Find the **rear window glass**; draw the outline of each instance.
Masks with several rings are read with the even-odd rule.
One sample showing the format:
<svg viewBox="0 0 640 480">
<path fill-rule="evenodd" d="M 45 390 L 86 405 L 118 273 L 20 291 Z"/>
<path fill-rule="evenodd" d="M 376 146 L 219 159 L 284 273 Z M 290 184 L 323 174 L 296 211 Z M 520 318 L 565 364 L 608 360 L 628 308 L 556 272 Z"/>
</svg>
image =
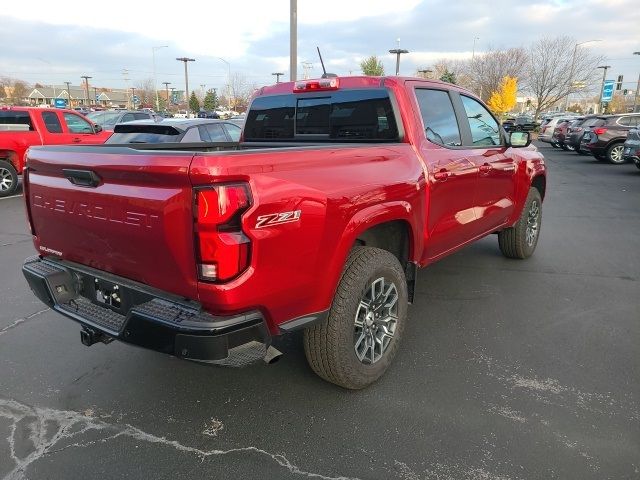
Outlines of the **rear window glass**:
<svg viewBox="0 0 640 480">
<path fill-rule="evenodd" d="M 25 111 L 0 111 L 0 131 L 30 131 L 34 130 L 29 113 Z"/>
<path fill-rule="evenodd" d="M 47 130 L 51 133 L 61 133 L 63 132 L 61 123 L 56 113 L 52 112 L 43 112 L 42 117 L 45 124 Z"/>
<path fill-rule="evenodd" d="M 121 124 L 116 126 L 114 132 L 105 143 L 110 144 L 141 143 L 166 143 L 179 142 L 181 137 L 184 132 L 171 126 L 155 125 L 143 125 Z"/>
<path fill-rule="evenodd" d="M 245 140 L 250 141 L 278 140 L 301 141 L 316 141 L 329 140 L 334 142 L 347 141 L 397 141 L 399 135 L 389 94 L 386 89 L 355 89 L 350 90 L 323 92 L 309 94 L 264 96 L 256 98 L 252 104 L 245 125 Z"/>
</svg>

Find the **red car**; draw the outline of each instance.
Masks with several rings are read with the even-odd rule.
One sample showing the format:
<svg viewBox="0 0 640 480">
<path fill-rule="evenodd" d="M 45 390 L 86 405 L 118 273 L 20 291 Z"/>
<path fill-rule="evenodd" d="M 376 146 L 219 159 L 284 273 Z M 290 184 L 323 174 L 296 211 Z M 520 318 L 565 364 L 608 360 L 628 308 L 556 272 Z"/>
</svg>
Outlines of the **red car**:
<svg viewBox="0 0 640 480">
<path fill-rule="evenodd" d="M 24 165 L 24 156 L 27 149 L 32 146 L 64 144 L 101 144 L 110 136 L 112 132 L 103 132 L 102 128 L 88 120 L 80 114 L 72 110 L 26 107 L 0 107 L 0 197 L 11 195 L 15 192 L 18 186 L 18 177 L 22 172 Z"/>
<path fill-rule="evenodd" d="M 322 378 L 347 388 L 363 388 L 378 379 L 392 362 L 405 328 L 419 328 L 418 322 L 407 326 L 408 303 L 412 302 L 417 271 L 483 237 L 496 233 L 499 249 L 509 258 L 527 258 L 534 253 L 539 236 L 546 181 L 545 159 L 529 142 L 529 132 L 505 133 L 488 109 L 471 93 L 449 83 L 397 77 L 332 77 L 262 87 L 250 105 L 239 150 L 209 152 L 144 150 L 145 146 L 123 147 L 43 147 L 30 149 L 24 187 L 28 218 L 38 256 L 26 260 L 23 271 L 33 291 L 44 303 L 82 325 L 81 338 L 86 345 L 115 339 L 195 361 L 220 364 L 239 363 L 277 353 L 269 346 L 273 337 L 304 328 L 304 346 L 309 364 Z"/>
</svg>

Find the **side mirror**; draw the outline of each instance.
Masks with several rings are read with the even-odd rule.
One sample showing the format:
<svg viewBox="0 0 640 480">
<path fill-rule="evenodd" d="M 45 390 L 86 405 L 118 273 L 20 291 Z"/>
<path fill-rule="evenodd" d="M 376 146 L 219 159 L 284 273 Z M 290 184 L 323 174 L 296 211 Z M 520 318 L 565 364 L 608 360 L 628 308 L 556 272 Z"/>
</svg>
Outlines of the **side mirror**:
<svg viewBox="0 0 640 480">
<path fill-rule="evenodd" d="M 102 128 L 99 124 L 95 124 L 94 127 L 94 132 L 95 134 L 99 133 L 103 131 L 103 126 Z"/>
<path fill-rule="evenodd" d="M 530 145 L 531 141 L 530 132 L 517 131 L 513 131 L 509 133 L 509 143 L 511 147 L 518 148 L 526 147 Z"/>
</svg>

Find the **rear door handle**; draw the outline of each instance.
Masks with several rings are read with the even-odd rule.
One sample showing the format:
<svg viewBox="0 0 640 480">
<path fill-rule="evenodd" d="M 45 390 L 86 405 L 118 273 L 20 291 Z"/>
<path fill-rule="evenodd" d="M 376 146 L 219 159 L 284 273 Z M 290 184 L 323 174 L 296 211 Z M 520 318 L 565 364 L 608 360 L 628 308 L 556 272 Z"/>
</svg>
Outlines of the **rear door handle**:
<svg viewBox="0 0 640 480">
<path fill-rule="evenodd" d="M 490 164 L 486 163 L 480 166 L 479 165 L 479 169 L 480 173 L 488 173 L 492 170 L 492 166 Z"/>
</svg>

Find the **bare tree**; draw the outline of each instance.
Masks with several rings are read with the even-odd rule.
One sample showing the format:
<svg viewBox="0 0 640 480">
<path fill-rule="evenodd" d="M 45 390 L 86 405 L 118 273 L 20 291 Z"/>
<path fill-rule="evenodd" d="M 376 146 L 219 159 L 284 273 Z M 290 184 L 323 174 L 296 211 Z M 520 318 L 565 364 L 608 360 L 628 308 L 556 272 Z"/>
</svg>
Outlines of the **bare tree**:
<svg viewBox="0 0 640 480">
<path fill-rule="evenodd" d="M 136 87 L 136 94 L 140 100 L 140 104 L 146 107 L 150 107 L 155 106 L 155 93 L 154 82 L 153 78 L 147 78 L 139 82 Z"/>
<path fill-rule="evenodd" d="M 522 48 L 510 48 L 505 50 L 495 50 L 491 49 L 485 53 L 477 54 L 469 63 L 468 76 L 470 77 L 471 89 L 485 101 L 489 99 L 492 93 L 498 91 L 501 83 L 506 76 L 516 78 L 522 83 L 527 72 L 528 58 L 527 51 Z"/>
<path fill-rule="evenodd" d="M 29 85 L 25 82 L 21 80 L 8 77 L 2 77 L 0 80 L 0 90 L 2 90 L 2 94 L 0 94 L 0 98 L 4 97 L 4 101 L 11 105 L 24 105 L 28 102 L 24 101 L 29 91 Z"/>
<path fill-rule="evenodd" d="M 535 116 L 548 109 L 571 94 L 578 91 L 585 85 L 592 85 L 597 82 L 598 72 L 596 68 L 603 58 L 592 54 L 586 48 L 577 48 L 574 39 L 564 36 L 543 38 L 530 45 L 528 52 L 528 59 L 524 83 L 527 89 L 536 101 Z"/>
<path fill-rule="evenodd" d="M 256 88 L 255 84 L 249 84 L 245 76 L 238 72 L 234 72 L 231 76 L 230 81 L 224 88 L 224 93 L 221 97 L 220 104 L 227 105 L 233 110 L 246 108 L 247 104 Z"/>
</svg>

